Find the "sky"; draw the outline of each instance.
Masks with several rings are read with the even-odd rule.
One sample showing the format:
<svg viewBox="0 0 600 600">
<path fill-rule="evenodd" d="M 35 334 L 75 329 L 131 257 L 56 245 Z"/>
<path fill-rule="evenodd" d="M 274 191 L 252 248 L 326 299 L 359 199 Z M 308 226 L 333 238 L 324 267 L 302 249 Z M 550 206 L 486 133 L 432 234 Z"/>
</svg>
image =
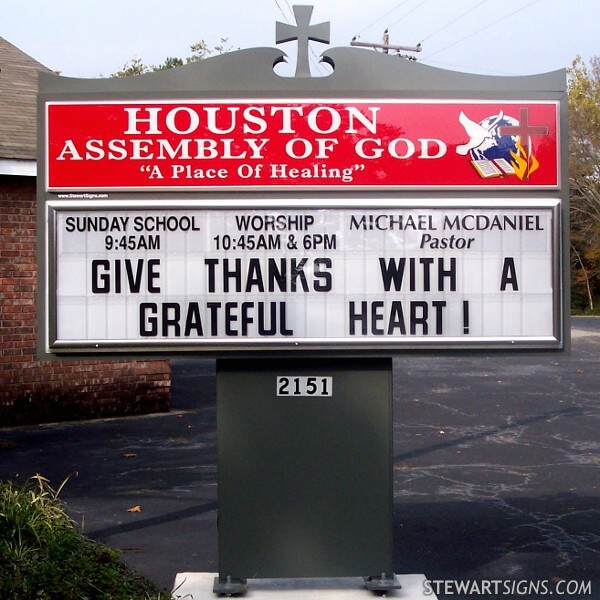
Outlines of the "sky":
<svg viewBox="0 0 600 600">
<path fill-rule="evenodd" d="M 414 46 L 421 42 L 423 51 L 414 55 L 424 64 L 450 70 L 491 75 L 523 75 L 546 72 L 569 67 L 578 54 L 586 61 L 600 53 L 600 0 L 311 0 L 301 0 L 298 4 L 314 5 L 312 23 L 331 22 L 331 47 L 348 46 L 355 35 L 359 41 L 380 43 L 385 29 L 389 29 L 389 44 Z M 0 0 L 0 35 L 44 65 L 69 77 L 93 78 L 109 76 L 135 57 L 150 65 L 162 63 L 167 56 L 188 57 L 192 44 L 204 39 L 211 48 L 225 38 L 233 49 L 275 46 L 275 21 L 294 23 L 291 0 Z M 314 58 L 327 49 L 327 45 L 311 42 L 314 75 L 327 73 L 327 69 Z M 285 43 L 280 48 L 290 55 L 290 75 L 295 57 L 295 43 Z"/>
</svg>

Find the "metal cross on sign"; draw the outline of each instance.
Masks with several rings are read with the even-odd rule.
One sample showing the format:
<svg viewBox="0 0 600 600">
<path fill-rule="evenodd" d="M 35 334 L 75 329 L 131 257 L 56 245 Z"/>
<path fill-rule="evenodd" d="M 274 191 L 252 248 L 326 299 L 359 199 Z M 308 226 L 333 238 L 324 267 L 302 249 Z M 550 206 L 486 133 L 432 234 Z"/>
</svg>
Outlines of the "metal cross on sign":
<svg viewBox="0 0 600 600">
<path fill-rule="evenodd" d="M 276 22 L 276 43 L 279 44 L 297 40 L 298 42 L 298 50 L 297 61 L 295 77 L 311 77 L 309 62 L 309 41 L 315 41 L 326 44 L 330 43 L 330 23 L 326 22 L 314 25 L 310 25 L 313 6 L 298 5 L 294 5 L 293 10 L 296 22 L 296 26 L 280 22 Z"/>
<path fill-rule="evenodd" d="M 545 136 L 549 135 L 549 128 L 546 126 L 533 126 L 529 124 L 529 115 L 527 106 L 519 109 L 519 124 L 516 126 L 503 126 L 499 128 L 499 135 L 515 135 L 519 137 L 519 141 L 524 153 L 524 157 L 527 162 L 527 169 L 524 176 L 527 180 L 529 178 L 530 160 L 532 156 L 531 143 L 531 136 Z"/>
<path fill-rule="evenodd" d="M 528 108 L 522 107 L 519 111 L 519 125 L 515 126 L 504 126 L 500 127 L 499 132 L 500 135 L 514 135 L 519 136 L 521 145 L 527 157 L 530 153 L 530 137 L 534 135 L 539 136 L 549 136 L 549 128 L 546 126 L 535 126 L 529 125 L 529 117 Z"/>
</svg>

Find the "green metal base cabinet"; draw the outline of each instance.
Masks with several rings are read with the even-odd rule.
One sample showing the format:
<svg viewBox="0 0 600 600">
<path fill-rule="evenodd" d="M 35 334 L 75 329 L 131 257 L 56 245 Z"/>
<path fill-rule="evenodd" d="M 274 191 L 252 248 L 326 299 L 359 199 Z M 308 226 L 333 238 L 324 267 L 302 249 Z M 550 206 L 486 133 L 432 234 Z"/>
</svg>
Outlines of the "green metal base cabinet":
<svg viewBox="0 0 600 600">
<path fill-rule="evenodd" d="M 219 513 L 219 579 L 222 583 L 258 578 L 375 577 L 385 579 L 393 573 L 392 556 L 392 358 L 375 359 L 219 360 L 217 364 Z"/>
</svg>

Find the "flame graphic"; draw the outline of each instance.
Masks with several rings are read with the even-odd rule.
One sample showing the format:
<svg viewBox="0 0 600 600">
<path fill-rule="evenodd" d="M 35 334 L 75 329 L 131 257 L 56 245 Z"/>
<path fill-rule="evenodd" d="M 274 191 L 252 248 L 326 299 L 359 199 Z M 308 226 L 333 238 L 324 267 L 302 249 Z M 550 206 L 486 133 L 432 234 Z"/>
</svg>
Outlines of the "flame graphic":
<svg viewBox="0 0 600 600">
<path fill-rule="evenodd" d="M 517 138 L 516 147 L 518 152 L 509 151 L 514 160 L 511 164 L 515 171 L 515 173 L 521 180 L 530 178 L 528 177 L 539 168 L 539 162 L 530 150 L 528 157 L 520 142 L 520 138 Z"/>
</svg>

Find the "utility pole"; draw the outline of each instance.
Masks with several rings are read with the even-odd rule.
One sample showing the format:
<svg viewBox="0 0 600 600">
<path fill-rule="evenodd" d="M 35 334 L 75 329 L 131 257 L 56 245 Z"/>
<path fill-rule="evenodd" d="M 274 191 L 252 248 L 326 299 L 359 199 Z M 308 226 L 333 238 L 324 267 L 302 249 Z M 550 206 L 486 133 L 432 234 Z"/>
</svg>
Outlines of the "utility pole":
<svg viewBox="0 0 600 600">
<path fill-rule="evenodd" d="M 408 55 L 404 55 L 400 54 L 401 51 L 416 52 L 422 52 L 422 47 L 420 42 L 415 46 L 393 45 L 389 43 L 389 32 L 387 28 L 383 34 L 382 43 L 361 42 L 356 40 L 358 36 L 354 36 L 350 43 L 350 46 L 371 48 L 375 50 L 381 49 L 384 53 L 388 54 L 390 50 L 395 51 L 400 57 L 409 59 L 410 60 L 416 60 L 416 57 Z"/>
</svg>

